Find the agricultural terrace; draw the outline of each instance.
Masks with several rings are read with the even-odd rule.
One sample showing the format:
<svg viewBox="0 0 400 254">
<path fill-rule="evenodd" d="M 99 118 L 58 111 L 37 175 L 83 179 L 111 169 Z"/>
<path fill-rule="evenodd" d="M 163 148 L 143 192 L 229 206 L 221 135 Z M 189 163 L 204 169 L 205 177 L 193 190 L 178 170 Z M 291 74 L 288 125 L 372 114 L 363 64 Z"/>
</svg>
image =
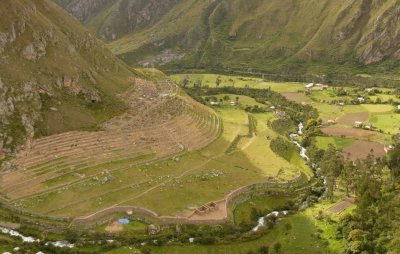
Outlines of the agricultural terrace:
<svg viewBox="0 0 400 254">
<path fill-rule="evenodd" d="M 387 88 L 365 88 L 335 87 L 327 85 L 315 84 L 310 87 L 306 87 L 307 84 L 301 83 L 284 83 L 270 82 L 259 78 L 255 78 L 235 76 L 228 76 L 213 74 L 181 74 L 172 76 L 173 81 L 185 84 L 189 87 L 193 87 L 201 85 L 203 87 L 242 87 L 262 89 L 270 89 L 280 93 L 290 100 L 303 104 L 307 104 L 312 106 L 318 110 L 320 118 L 324 125 L 321 136 L 317 138 L 317 145 L 321 148 L 326 148 L 329 143 L 333 144 L 338 148 L 343 149 L 346 155 L 353 159 L 364 158 L 372 149 L 376 155 L 380 156 L 384 154 L 384 147 L 390 145 L 392 136 L 400 132 L 400 115 L 397 111 L 398 104 L 400 104 L 400 95 L 398 90 Z M 362 123 L 359 128 L 354 128 L 357 122 Z"/>
<path fill-rule="evenodd" d="M 168 171 L 162 173 L 157 177 L 150 174 L 142 169 L 131 170 L 134 166 L 143 165 L 204 147 L 220 135 L 221 124 L 217 115 L 209 109 L 194 101 L 185 94 L 181 94 L 176 85 L 169 82 L 158 82 L 154 83 L 143 80 L 137 79 L 133 88 L 120 96 L 132 108 L 128 112 L 103 124 L 101 132 L 69 132 L 42 138 L 33 141 L 30 148 L 20 152 L 12 162 L 14 170 L 2 172 L 0 189 L 2 196 L 8 199 L 9 203 L 17 207 L 39 213 L 75 216 L 82 212 L 104 206 L 137 193 L 164 180 L 168 176 Z M 109 198 L 109 203 L 103 202 L 103 198 Z M 75 213 L 69 213 L 68 209 L 72 209 Z"/>
<path fill-rule="evenodd" d="M 227 94 L 215 95 L 219 97 L 232 96 L 237 104 L 226 103 L 213 107 L 213 111 L 204 107 L 177 91 L 175 96 L 163 96 L 167 92 L 154 89 L 154 97 L 139 96 L 144 102 L 166 100 L 155 109 L 151 102 L 148 109 L 140 111 L 148 117 L 148 121 L 157 121 L 150 116 L 156 112 L 157 119 L 165 119 L 163 123 L 146 126 L 147 122 L 141 122 L 139 126 L 135 119 L 136 112 L 118 117 L 105 124 L 102 132 L 88 133 L 84 132 L 66 133 L 34 141 L 31 151 L 20 154 L 15 162 L 19 170 L 2 173 L 1 192 L 15 207 L 35 213 L 58 217 L 90 217 L 100 211 L 117 207 L 139 207 L 151 210 L 159 215 L 190 217 L 197 208 L 212 201 L 223 200 L 228 193 L 247 185 L 269 181 L 286 182 L 299 176 L 301 172 L 311 177 L 312 173 L 297 153 L 292 154 L 290 160 L 285 160 L 270 150 L 270 140 L 279 135 L 268 127 L 268 123 L 276 118 L 275 112 L 249 113 L 244 110 L 247 106 L 262 105 L 250 97 Z M 131 98 L 137 97 L 137 89 L 124 95 L 126 100 L 132 103 L 132 109 L 138 106 Z M 176 111 L 168 109 L 179 109 L 178 104 L 184 105 L 185 110 L 175 116 Z M 171 100 L 179 102 L 166 107 Z M 165 111 L 169 113 L 170 117 L 165 117 Z M 24 188 L 28 183 L 31 188 Z"/>
</svg>

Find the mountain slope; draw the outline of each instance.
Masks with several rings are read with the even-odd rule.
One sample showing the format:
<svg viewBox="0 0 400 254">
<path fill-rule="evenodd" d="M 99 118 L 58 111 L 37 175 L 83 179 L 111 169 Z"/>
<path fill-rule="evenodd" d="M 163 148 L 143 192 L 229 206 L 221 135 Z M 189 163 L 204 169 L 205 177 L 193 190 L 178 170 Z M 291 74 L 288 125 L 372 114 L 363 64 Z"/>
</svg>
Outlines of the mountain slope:
<svg viewBox="0 0 400 254">
<path fill-rule="evenodd" d="M 124 111 L 126 105 L 115 96 L 131 85 L 128 78 L 134 75 L 126 65 L 112 55 L 110 51 L 91 35 L 75 20 L 59 7 L 50 1 L 44 0 L 2 0 L 0 4 L 0 159 L 18 149 L 24 144 L 29 146 L 29 140 L 36 136 L 58 133 L 69 130 L 93 128 L 103 121 Z"/>
<path fill-rule="evenodd" d="M 379 64 L 386 72 L 398 67 L 395 61 L 399 59 L 399 22 L 400 3 L 394 0 L 331 1 L 327 0 L 256 0 L 252 1 L 238 0 L 191 0 L 178 2 L 155 24 L 148 23 L 140 30 L 133 31 L 109 44 L 110 49 L 131 65 L 164 65 L 169 68 L 196 68 L 201 67 L 246 69 L 251 68 L 280 73 L 302 73 L 309 71 L 316 73 L 343 72 L 353 72 L 351 73 L 382 71 L 374 65 Z M 77 0 L 73 2 L 84 2 Z"/>
<path fill-rule="evenodd" d="M 153 25 L 159 21 L 161 17 L 177 4 L 181 0 L 165 0 L 161 1 L 153 0 L 87 0 L 83 1 L 79 0 L 56 0 L 54 1 L 72 14 L 81 22 L 89 28 L 89 30 L 106 40 L 114 40 L 128 33 L 135 32 L 143 28 Z"/>
</svg>

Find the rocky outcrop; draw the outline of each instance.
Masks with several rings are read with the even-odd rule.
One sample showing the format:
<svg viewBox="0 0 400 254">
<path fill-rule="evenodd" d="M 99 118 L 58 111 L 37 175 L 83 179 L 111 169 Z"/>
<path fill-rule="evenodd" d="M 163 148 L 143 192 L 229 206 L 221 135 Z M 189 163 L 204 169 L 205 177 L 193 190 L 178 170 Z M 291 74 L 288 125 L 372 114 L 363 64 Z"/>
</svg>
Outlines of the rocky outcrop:
<svg viewBox="0 0 400 254">
<path fill-rule="evenodd" d="M 388 8 L 381 14 L 380 14 L 376 20 L 371 20 L 371 25 L 372 29 L 362 37 L 357 46 L 357 47 L 362 49 L 360 57 L 360 61 L 365 64 L 371 64 L 383 61 L 386 58 L 400 59 L 400 3 L 396 3 Z"/>
<path fill-rule="evenodd" d="M 25 84 L 12 85 L 5 83 L 0 78 L 0 149 L 2 152 L 2 157 L 24 147 L 28 147 L 35 134 L 34 128 L 34 124 L 40 117 L 41 102 L 37 83 L 33 81 L 23 83 Z"/>
</svg>

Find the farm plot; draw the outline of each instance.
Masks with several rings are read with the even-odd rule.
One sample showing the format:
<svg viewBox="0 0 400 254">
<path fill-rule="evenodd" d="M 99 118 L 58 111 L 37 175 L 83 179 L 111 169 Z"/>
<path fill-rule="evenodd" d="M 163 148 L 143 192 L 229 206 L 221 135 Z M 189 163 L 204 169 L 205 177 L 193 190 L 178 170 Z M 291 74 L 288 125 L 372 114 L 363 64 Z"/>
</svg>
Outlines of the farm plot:
<svg viewBox="0 0 400 254">
<path fill-rule="evenodd" d="M 281 94 L 286 97 L 289 100 L 295 101 L 299 103 L 310 103 L 312 102 L 310 98 L 305 95 L 304 93 L 294 92 L 286 92 Z"/>
<path fill-rule="evenodd" d="M 368 120 L 369 116 L 369 113 L 367 112 L 358 112 L 356 113 L 350 113 L 346 114 L 340 118 L 338 119 L 337 123 L 340 124 L 344 125 L 353 126 L 356 121 L 364 122 Z"/>
<path fill-rule="evenodd" d="M 330 126 L 328 127 L 322 128 L 322 132 L 327 135 L 330 136 L 340 137 L 347 138 L 351 138 L 359 140 L 372 141 L 382 143 L 387 142 L 385 141 L 390 140 L 390 136 L 377 132 L 366 130 L 353 128 L 349 127 L 334 126 Z"/>
<path fill-rule="evenodd" d="M 378 157 L 382 157 L 385 153 L 384 149 L 384 145 L 383 145 L 379 143 L 366 141 L 358 140 L 351 145 L 342 150 L 344 151 L 343 152 L 348 155 L 349 155 L 350 159 L 354 160 L 361 159 L 365 159 L 369 153 L 373 152 L 374 156 Z"/>
<path fill-rule="evenodd" d="M 400 133 L 400 114 L 392 113 L 384 113 L 372 114 L 369 120 L 377 129 L 384 131 L 384 132 L 392 135 L 398 133 Z"/>
<path fill-rule="evenodd" d="M 343 149 L 353 144 L 356 141 L 353 139 L 337 137 L 323 137 L 319 136 L 317 137 L 316 138 L 317 144 L 320 149 L 327 149 L 329 144 L 331 144 L 335 146 L 335 147 L 339 149 Z"/>
</svg>

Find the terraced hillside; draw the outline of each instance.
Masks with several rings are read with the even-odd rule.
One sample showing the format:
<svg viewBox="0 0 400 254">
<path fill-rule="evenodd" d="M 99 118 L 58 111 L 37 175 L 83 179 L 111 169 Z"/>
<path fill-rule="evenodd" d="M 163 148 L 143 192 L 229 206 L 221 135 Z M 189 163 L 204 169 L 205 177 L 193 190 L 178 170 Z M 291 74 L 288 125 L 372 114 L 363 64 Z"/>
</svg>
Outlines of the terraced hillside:
<svg viewBox="0 0 400 254">
<path fill-rule="evenodd" d="M 60 210 L 73 204 L 75 199 L 77 203 L 91 203 L 94 196 L 99 196 L 98 190 L 103 188 L 105 192 L 100 195 L 127 191 L 137 188 L 145 187 L 149 181 L 155 181 L 150 176 L 140 179 L 135 179 L 135 184 L 123 182 L 133 180 L 125 177 L 130 175 L 127 171 L 134 166 L 156 161 L 201 148 L 207 145 L 220 134 L 220 125 L 218 117 L 213 112 L 180 92 L 174 84 L 167 81 L 155 83 L 135 78 L 133 88 L 124 93 L 121 97 L 131 106 L 128 112 L 121 116 L 116 117 L 104 123 L 102 130 L 96 132 L 76 131 L 59 134 L 34 140 L 30 149 L 21 151 L 12 161 L 13 169 L 1 173 L 0 193 L 18 208 L 20 202 L 30 197 L 51 195 L 80 186 L 85 186 L 91 189 L 81 192 L 86 195 L 65 197 L 61 200 L 53 200 L 58 206 L 51 203 L 54 207 L 50 208 L 43 204 L 42 208 L 48 212 Z M 125 196 L 123 195 L 112 200 L 116 202 Z"/>
<path fill-rule="evenodd" d="M 363 69 L 365 65 L 381 63 L 386 70 L 391 70 L 397 66 L 389 63 L 399 58 L 398 28 L 399 22 L 397 18 L 400 8 L 398 1 L 388 0 L 332 1 L 302 0 L 298 1 L 286 0 L 259 0 L 255 1 L 237 0 L 219 0 L 213 1 L 192 0 L 177 2 L 169 6 L 154 6 L 163 14 L 148 17 L 151 22 L 147 22 L 142 28 L 125 33 L 123 37 L 118 36 L 109 45 L 113 52 L 132 65 L 145 64 L 167 65 L 165 68 L 192 68 L 207 67 L 248 69 L 249 68 L 292 75 L 309 71 L 315 73 L 325 73 L 345 72 L 354 74 L 377 71 L 377 68 Z M 117 27 L 136 24 L 126 20 L 105 18 L 111 31 L 118 31 Z M 137 6 L 136 13 L 131 11 L 139 21 L 141 6 Z M 118 15 L 124 16 L 127 10 L 117 10 Z M 75 7 L 87 1 L 75 0 Z M 68 6 L 68 10 L 79 17 L 78 13 Z M 98 16 L 92 18 L 94 23 Z"/>
</svg>

